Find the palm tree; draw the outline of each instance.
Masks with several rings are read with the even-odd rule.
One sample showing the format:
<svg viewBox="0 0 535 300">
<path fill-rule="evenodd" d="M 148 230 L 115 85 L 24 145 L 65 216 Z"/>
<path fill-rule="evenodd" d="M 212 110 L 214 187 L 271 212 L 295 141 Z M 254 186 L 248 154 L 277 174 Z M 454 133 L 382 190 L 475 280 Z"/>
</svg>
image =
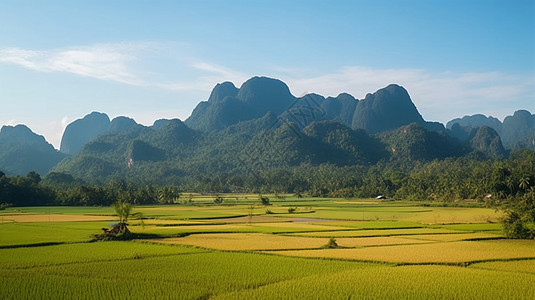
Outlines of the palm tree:
<svg viewBox="0 0 535 300">
<path fill-rule="evenodd" d="M 130 203 L 124 202 L 123 202 L 119 200 L 113 204 L 113 209 L 114 207 L 115 212 L 119 218 L 119 223 L 127 223 L 129 217 L 133 208 L 133 207 Z"/>
<path fill-rule="evenodd" d="M 529 186 L 529 178 L 527 177 L 523 177 L 520 179 L 519 188 L 520 188 L 524 190 L 525 192 Z"/>
<path fill-rule="evenodd" d="M 116 231 L 116 233 L 130 233 L 129 229 L 127 227 L 127 223 L 130 216 L 141 216 L 141 213 L 132 213 L 134 206 L 126 201 L 121 201 L 119 200 L 113 204 L 113 207 L 115 212 L 119 218 L 119 223 L 114 226 L 114 230 L 111 231 Z"/>
</svg>

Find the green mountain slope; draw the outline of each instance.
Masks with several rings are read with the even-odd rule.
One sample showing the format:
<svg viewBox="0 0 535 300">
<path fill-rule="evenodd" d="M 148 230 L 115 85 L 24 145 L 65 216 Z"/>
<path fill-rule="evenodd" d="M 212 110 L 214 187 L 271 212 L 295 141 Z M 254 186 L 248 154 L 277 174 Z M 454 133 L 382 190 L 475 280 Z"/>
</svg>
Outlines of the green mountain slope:
<svg viewBox="0 0 535 300">
<path fill-rule="evenodd" d="M 34 171 L 44 175 L 53 167 L 67 155 L 58 151 L 41 136 L 34 133 L 27 127 L 23 125 L 15 126 L 3 126 L 0 132 L 0 170 L 8 174 L 19 175 L 26 175 L 29 171 Z"/>
</svg>

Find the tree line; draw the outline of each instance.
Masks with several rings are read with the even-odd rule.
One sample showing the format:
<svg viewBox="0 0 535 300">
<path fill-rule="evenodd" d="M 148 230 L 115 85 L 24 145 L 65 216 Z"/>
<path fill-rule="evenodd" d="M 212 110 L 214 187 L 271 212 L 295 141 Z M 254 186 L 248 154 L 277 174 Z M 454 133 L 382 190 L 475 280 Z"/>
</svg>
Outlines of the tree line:
<svg viewBox="0 0 535 300">
<path fill-rule="evenodd" d="M 154 185 L 138 181 L 130 182 L 123 179 L 113 179 L 101 184 L 87 184 L 65 173 L 50 173 L 42 178 L 37 172 L 30 172 L 25 176 L 8 176 L 0 172 L 0 207 L 14 206 L 64 205 L 93 206 L 110 205 L 115 202 L 120 201 L 135 204 L 158 204 L 181 203 L 181 192 L 202 192 L 223 193 L 227 192 L 268 193 L 287 193 L 320 197 L 374 197 L 381 195 L 391 199 L 400 199 L 418 201 L 434 201 L 447 203 L 462 199 L 474 199 L 489 206 L 502 206 L 506 212 L 505 226 L 515 233 L 511 236 L 533 236 L 535 231 L 522 224 L 532 224 L 535 220 L 535 150 L 521 150 L 512 153 L 507 159 L 486 160 L 473 156 L 466 156 L 426 162 L 410 160 L 394 160 L 369 166 L 364 165 L 342 166 L 331 164 L 314 165 L 305 163 L 298 166 L 278 167 L 253 171 L 246 168 L 240 172 L 206 173 L 199 169 L 194 176 L 183 177 L 174 185 Z"/>
</svg>

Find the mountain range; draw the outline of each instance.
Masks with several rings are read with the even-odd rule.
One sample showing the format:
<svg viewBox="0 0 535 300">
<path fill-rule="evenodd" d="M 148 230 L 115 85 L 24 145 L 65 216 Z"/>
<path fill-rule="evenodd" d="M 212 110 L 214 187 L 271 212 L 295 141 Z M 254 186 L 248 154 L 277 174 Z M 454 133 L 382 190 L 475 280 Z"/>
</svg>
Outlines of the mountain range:
<svg viewBox="0 0 535 300">
<path fill-rule="evenodd" d="M 445 128 L 441 123 L 424 121 L 404 87 L 392 84 L 359 100 L 344 92 L 333 98 L 310 93 L 300 98 L 293 96 L 286 84 L 279 80 L 263 77 L 252 77 L 239 88 L 229 82 L 216 84 L 207 101 L 200 102 L 186 121 L 160 119 L 151 126 L 144 126 L 127 117 L 117 117 L 112 120 L 104 113 L 94 112 L 69 124 L 65 129 L 59 152 L 24 125 L 4 126 L 0 132 L 0 169 L 6 173 L 23 175 L 32 169 L 44 175 L 49 171 L 66 173 L 89 182 L 101 182 L 114 178 L 119 178 L 165 184 L 213 173 L 254 173 L 262 170 L 295 166 L 303 164 L 372 165 L 382 161 L 427 161 L 468 155 L 477 152 L 480 157 L 493 159 L 506 156 L 509 150 L 523 148 L 535 149 L 535 115 L 522 109 L 505 118 L 503 123 L 497 119 L 481 115 L 467 116 L 448 122 Z"/>
</svg>

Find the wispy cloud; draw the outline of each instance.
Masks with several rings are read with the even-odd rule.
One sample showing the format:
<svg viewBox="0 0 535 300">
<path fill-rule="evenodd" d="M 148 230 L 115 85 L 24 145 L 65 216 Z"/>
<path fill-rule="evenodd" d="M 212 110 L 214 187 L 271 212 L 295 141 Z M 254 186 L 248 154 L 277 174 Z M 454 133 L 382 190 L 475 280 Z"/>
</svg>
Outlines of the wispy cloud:
<svg viewBox="0 0 535 300">
<path fill-rule="evenodd" d="M 142 85 L 143 83 L 134 73 L 131 66 L 136 60 L 135 52 L 140 50 L 141 44 L 100 44 L 83 47 L 73 47 L 62 49 L 39 51 L 16 48 L 0 48 L 0 62 L 16 64 L 25 68 L 42 72 L 61 72 L 70 73 L 82 76 L 134 85 Z"/>
<path fill-rule="evenodd" d="M 376 69 L 363 67 L 351 66 L 321 76 L 313 77 L 297 77 L 291 75 L 287 77 L 281 76 L 295 95 L 312 92 L 325 95 L 335 96 L 342 92 L 347 92 L 360 99 L 364 98 L 367 93 L 371 93 L 391 83 L 396 83 L 405 87 L 418 108 L 424 117 L 433 120 L 445 121 L 463 114 L 481 113 L 492 114 L 501 118 L 517 109 L 526 108 L 535 108 L 535 76 L 531 74 L 510 74 L 499 72 L 465 73 L 443 72 L 433 72 L 421 69 Z"/>
<path fill-rule="evenodd" d="M 40 72 L 62 72 L 101 80 L 121 83 L 135 86 L 152 87 L 175 91 L 197 90 L 208 91 L 217 83 L 223 81 L 243 82 L 248 77 L 243 73 L 199 58 L 184 49 L 188 45 L 174 42 L 164 43 L 145 42 L 147 43 L 117 43 L 80 46 L 49 50 L 32 50 L 10 47 L 0 48 L 0 63 L 14 64 L 24 68 Z"/>
</svg>

